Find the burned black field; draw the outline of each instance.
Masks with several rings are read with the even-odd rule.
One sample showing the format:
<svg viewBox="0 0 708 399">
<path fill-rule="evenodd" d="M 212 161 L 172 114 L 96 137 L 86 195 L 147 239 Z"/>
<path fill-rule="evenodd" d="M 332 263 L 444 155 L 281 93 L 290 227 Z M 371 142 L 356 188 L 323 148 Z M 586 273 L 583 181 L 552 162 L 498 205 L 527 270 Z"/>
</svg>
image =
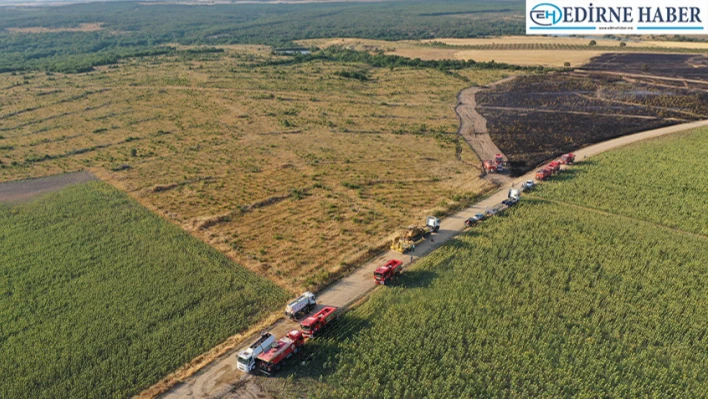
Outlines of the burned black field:
<svg viewBox="0 0 708 399">
<path fill-rule="evenodd" d="M 702 56 L 667 54 L 608 54 L 594 59 L 580 71 L 554 74 L 521 76 L 477 94 L 478 112 L 485 117 L 491 138 L 511 162 L 512 172 L 517 174 L 526 171 L 551 158 L 593 143 L 641 131 L 708 118 L 708 91 L 701 82 L 694 79 L 708 81 L 708 59 Z M 633 76 L 635 72 L 646 76 Z"/>
<path fill-rule="evenodd" d="M 607 71 L 641 75 L 651 75 L 664 77 L 708 81 L 708 57 L 701 54 L 696 55 L 690 54 L 657 54 L 641 53 L 637 54 L 627 53 L 608 53 L 594 58 L 587 64 L 582 67 L 583 70 L 600 72 Z"/>
</svg>

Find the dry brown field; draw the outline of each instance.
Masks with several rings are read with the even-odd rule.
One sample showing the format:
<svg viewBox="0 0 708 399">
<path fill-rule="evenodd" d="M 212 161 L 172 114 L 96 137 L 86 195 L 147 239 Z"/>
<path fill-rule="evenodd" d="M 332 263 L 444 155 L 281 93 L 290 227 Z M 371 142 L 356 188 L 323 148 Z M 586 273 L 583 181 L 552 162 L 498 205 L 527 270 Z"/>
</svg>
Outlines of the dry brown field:
<svg viewBox="0 0 708 399">
<path fill-rule="evenodd" d="M 437 42 L 456 46 L 485 45 L 527 44 L 531 43 L 540 44 L 586 45 L 591 40 L 587 38 L 569 37 L 537 36 L 499 36 L 501 37 L 477 38 L 460 39 L 454 38 L 448 38 L 424 40 L 419 41 L 422 43 L 430 43 Z M 704 42 L 686 42 L 630 39 L 625 41 L 628 47 L 647 47 L 703 49 L 708 50 L 708 43 Z M 619 41 L 615 40 L 596 38 L 597 46 L 619 47 Z"/>
<path fill-rule="evenodd" d="M 404 68 L 376 69 L 363 65 L 319 61 L 302 64 L 265 66 L 259 63 L 271 57 L 267 48 L 231 46 L 221 55 L 182 57 L 166 56 L 127 62 L 86 74 L 0 74 L 0 86 L 4 94 L 0 110 L 0 182 L 86 169 L 138 199 L 141 203 L 227 254 L 239 263 L 294 291 L 323 285 L 370 256 L 393 232 L 432 213 L 444 213 L 463 205 L 490 188 L 489 183 L 480 179 L 475 156 L 457 137 L 458 122 L 454 110 L 457 92 L 472 83 L 437 70 Z M 508 71 L 460 71 L 478 85 L 500 80 Z M 371 80 L 363 82 L 334 75 L 342 70 L 367 72 Z"/>
</svg>

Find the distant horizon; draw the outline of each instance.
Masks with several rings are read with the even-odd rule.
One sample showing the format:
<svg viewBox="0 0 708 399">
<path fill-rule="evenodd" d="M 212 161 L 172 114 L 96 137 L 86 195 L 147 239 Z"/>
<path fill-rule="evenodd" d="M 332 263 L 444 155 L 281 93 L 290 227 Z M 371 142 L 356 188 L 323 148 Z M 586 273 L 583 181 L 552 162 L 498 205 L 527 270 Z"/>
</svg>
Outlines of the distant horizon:
<svg viewBox="0 0 708 399">
<path fill-rule="evenodd" d="M 327 3 L 362 2 L 370 3 L 377 2 L 397 2 L 406 0 L 0 0 L 0 6 L 19 6 L 17 7 L 28 6 L 35 7 L 44 5 L 51 6 L 92 3 L 125 2 L 148 2 L 174 4 L 202 4 L 206 5 L 217 4 L 290 4 Z"/>
</svg>

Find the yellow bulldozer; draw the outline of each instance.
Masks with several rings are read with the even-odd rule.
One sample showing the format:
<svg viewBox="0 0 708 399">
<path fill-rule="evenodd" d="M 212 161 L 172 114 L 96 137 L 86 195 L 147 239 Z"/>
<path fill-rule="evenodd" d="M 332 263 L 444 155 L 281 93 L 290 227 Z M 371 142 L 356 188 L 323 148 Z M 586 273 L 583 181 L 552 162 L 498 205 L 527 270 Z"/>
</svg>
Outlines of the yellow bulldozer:
<svg viewBox="0 0 708 399">
<path fill-rule="evenodd" d="M 440 224 L 439 218 L 429 217 L 426 221 L 426 226 L 413 225 L 409 226 L 397 236 L 392 241 L 390 249 L 401 253 L 405 253 L 416 248 L 415 246 L 426 239 L 432 233 L 438 231 Z"/>
</svg>

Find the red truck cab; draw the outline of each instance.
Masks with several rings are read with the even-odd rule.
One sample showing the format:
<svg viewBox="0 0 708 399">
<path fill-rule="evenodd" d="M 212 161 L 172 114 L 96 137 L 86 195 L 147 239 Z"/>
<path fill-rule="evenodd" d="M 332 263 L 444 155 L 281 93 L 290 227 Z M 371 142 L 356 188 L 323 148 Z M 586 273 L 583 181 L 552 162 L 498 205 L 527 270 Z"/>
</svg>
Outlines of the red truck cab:
<svg viewBox="0 0 708 399">
<path fill-rule="evenodd" d="M 560 162 L 567 165 L 570 164 L 574 163 L 575 159 L 575 154 L 573 153 L 569 153 L 562 155 L 560 159 Z"/>
<path fill-rule="evenodd" d="M 485 160 L 483 163 L 485 171 L 489 173 L 495 172 L 497 169 L 496 163 L 492 160 Z"/>
<path fill-rule="evenodd" d="M 553 173 L 556 173 L 560 171 L 561 164 L 561 160 L 557 160 L 552 162 L 547 166 L 550 167 L 552 169 Z"/>
<path fill-rule="evenodd" d="M 324 307 L 324 308 L 301 322 L 301 327 L 304 335 L 309 338 L 313 338 L 317 334 L 331 322 L 336 318 L 336 307 Z"/>
<path fill-rule="evenodd" d="M 496 154 L 495 157 L 495 161 L 497 165 L 503 165 L 504 163 L 504 159 L 502 154 Z"/>
<path fill-rule="evenodd" d="M 401 273 L 402 269 L 403 262 L 399 260 L 390 260 L 384 265 L 379 267 L 375 270 L 374 275 L 375 283 L 381 285 L 385 285 L 392 279 Z"/>
</svg>

